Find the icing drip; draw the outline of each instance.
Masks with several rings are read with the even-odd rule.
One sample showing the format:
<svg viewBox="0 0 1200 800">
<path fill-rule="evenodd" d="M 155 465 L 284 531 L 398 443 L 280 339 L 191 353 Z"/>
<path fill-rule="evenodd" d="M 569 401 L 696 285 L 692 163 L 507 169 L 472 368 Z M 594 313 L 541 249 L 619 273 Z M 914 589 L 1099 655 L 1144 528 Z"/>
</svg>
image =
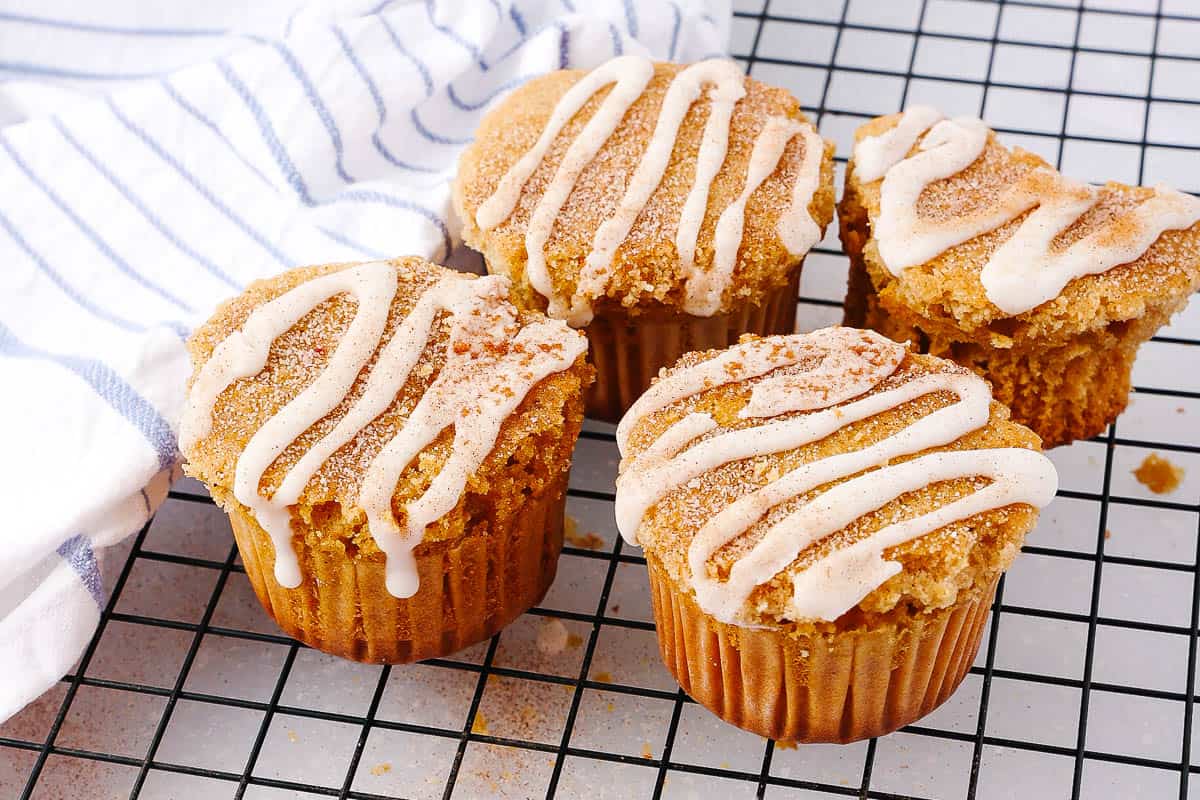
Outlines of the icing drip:
<svg viewBox="0 0 1200 800">
<path fill-rule="evenodd" d="M 692 583 L 700 607 L 722 621 L 743 624 L 742 608 L 753 590 L 787 568 L 801 552 L 897 497 L 939 481 L 982 476 L 992 481 L 984 488 L 932 512 L 889 525 L 860 540 L 821 557 L 793 577 L 793 597 L 786 612 L 789 618 L 837 619 L 901 568 L 882 559 L 883 551 L 973 515 L 1017 502 L 1040 506 L 1050 501 L 1058 484 L 1052 464 L 1039 453 L 1019 448 L 934 452 L 895 465 L 889 462 L 952 442 L 987 423 L 991 396 L 986 382 L 972 373 L 937 373 L 921 376 L 874 394 L 865 394 L 895 372 L 904 350 L 873 332 L 826 328 L 812 344 L 806 336 L 776 337 L 742 344 L 740 357 L 757 361 L 750 371 L 759 375 L 798 363 L 797 351 L 855 344 L 859 365 L 848 349 L 821 360 L 811 371 L 814 385 L 822 372 L 831 382 L 847 381 L 846 389 L 822 398 L 818 393 L 788 404 L 786 393 L 762 411 L 775 415 L 802 409 L 814 412 L 701 438 L 718 427 L 707 414 L 691 413 L 672 425 L 625 467 L 618 481 L 617 518 L 621 534 L 632 541 L 645 513 L 672 490 L 721 465 L 793 449 L 824 438 L 849 425 L 935 392 L 951 392 L 958 400 L 868 447 L 803 464 L 722 508 L 695 535 L 687 551 Z M 748 553 L 734 563 L 726 580 L 710 576 L 707 562 L 719 549 L 748 530 L 775 507 L 826 484 L 848 478 L 776 521 Z M 632 410 L 621 423 L 628 427 L 670 404 L 727 381 L 715 380 L 710 360 L 672 374 L 655 386 L 671 385 L 643 410 Z M 628 447 L 628 430 L 619 439 L 623 453 Z M 839 375 L 836 368 L 843 357 L 847 370 Z M 769 384 L 770 375 L 752 391 Z"/>
<path fill-rule="evenodd" d="M 713 265 L 706 271 L 693 267 L 687 276 L 684 312 L 699 316 L 711 316 L 719 310 L 723 292 L 729 284 L 743 235 L 746 203 L 754 192 L 776 169 L 791 138 L 809 131 L 803 124 L 786 117 L 770 117 L 753 144 L 746 181 L 741 194 L 721 213 L 715 229 Z M 820 238 L 819 228 L 807 213 L 807 199 L 817 187 L 823 145 L 814 133 L 805 137 L 806 146 L 804 176 L 796 185 L 812 186 L 799 210 L 809 226 L 797 225 L 793 217 L 797 198 L 793 198 L 793 208 L 781 217 L 780 228 L 788 233 L 785 243 L 802 244 L 804 249 L 797 251 L 787 248 L 794 254 L 805 251 Z M 817 181 L 813 181 L 811 162 L 815 162 Z"/>
<path fill-rule="evenodd" d="M 896 164 L 887 171 L 880 190 L 880 212 L 875 232 L 881 258 L 893 274 L 926 261 L 947 249 L 1002 224 L 1004 219 L 987 220 L 988 227 L 939 225 L 920 218 L 917 213 L 917 199 L 930 183 L 950 177 L 966 168 L 981 155 L 986 144 L 988 130 L 980 120 L 969 118 L 938 121 L 920 143 L 917 154 Z"/>
<path fill-rule="evenodd" d="M 860 181 L 871 182 L 882 178 L 890 168 L 905 158 L 917 140 L 925 131 L 945 117 L 937 110 L 929 106 L 920 105 L 907 108 L 895 126 L 879 136 L 864 138 L 854 146 L 854 170 Z"/>
<path fill-rule="evenodd" d="M 378 545 L 388 556 L 387 589 L 398 597 L 410 597 L 419 587 L 412 550 L 420 542 L 425 527 L 453 509 L 462 495 L 467 480 L 493 447 L 501 426 L 533 386 L 551 374 L 565 369 L 586 351 L 586 340 L 577 336 L 564 343 L 562 329 L 550 321 L 532 324 L 515 333 L 514 325 L 490 326 L 490 330 L 482 330 L 470 317 L 451 334 L 447 363 L 398 434 L 385 446 L 367 470 L 358 501 L 368 515 L 369 526 Z M 450 425 L 455 428 L 451 455 L 423 495 L 406 507 L 407 525 L 402 528 L 392 515 L 391 502 L 396 482 L 410 461 Z M 496 381 L 495 374 L 506 376 L 508 380 Z"/>
<path fill-rule="evenodd" d="M 559 133 L 594 94 L 610 84 L 617 84 L 592 119 L 597 123 L 585 127 L 579 138 L 594 140 L 605 127 L 610 128 L 598 145 L 610 135 L 627 109 L 640 95 L 653 75 L 653 64 L 641 56 L 622 56 L 609 61 L 584 76 L 565 93 L 553 110 L 546 127 L 532 148 L 517 161 L 501 179 L 493 195 L 482 203 L 476 213 L 476 222 L 483 230 L 490 230 L 508 218 L 515 208 L 525 183 L 543 159 Z"/>
<path fill-rule="evenodd" d="M 685 202 L 676 241 L 683 240 L 687 253 L 686 263 L 690 264 L 706 206 L 709 187 L 726 156 L 730 120 L 734 106 L 745 94 L 743 72 L 731 61 L 711 60 L 698 63 L 680 72 L 672 82 L 664 98 L 655 129 L 642 159 L 613 215 L 602 223 L 594 238 L 592 248 L 581 271 L 567 320 L 574 326 L 586 325 L 592 317 L 590 301 L 602 292 L 607 284 L 613 257 L 652 194 L 660 184 L 676 142 L 680 125 L 706 84 L 715 84 L 715 89 L 710 93 L 711 109 L 705 128 L 696 167 L 696 178 Z"/>
<path fill-rule="evenodd" d="M 623 56 L 609 61 L 587 75 L 572 87 L 556 106 L 546 129 L 533 148 L 505 175 L 497 192 L 482 205 L 475 218 L 484 230 L 499 224 L 509 216 L 529 175 L 541 161 L 557 133 L 588 99 L 600 89 L 615 82 L 615 86 L 566 152 L 553 177 L 531 214 L 525 238 L 527 257 L 527 276 L 531 287 L 550 300 L 548 314 L 563 319 L 569 310 L 561 297 L 554 292 L 544 257 L 544 248 L 559 212 L 569 196 L 579 175 L 592 160 L 616 129 L 629 107 L 640 97 L 654 72 L 652 63 L 647 59 L 635 56 Z"/>
<path fill-rule="evenodd" d="M 998 247 L 983 266 L 980 276 L 988 300 L 1007 315 L 1019 315 L 1057 297 L 1073 279 L 1103 272 L 1141 257 L 1165 231 L 1186 229 L 1200 221 L 1200 200 L 1160 184 L 1154 187 L 1153 196 L 1065 249 L 1051 250 L 1052 242 L 1100 200 L 1100 190 L 1068 179 L 1045 167 L 1034 168 L 1002 191 L 990 208 L 973 214 L 956 216 L 952 223 L 939 223 L 918 217 L 916 202 L 927 186 L 960 172 L 982 155 L 987 143 L 987 128 L 977 119 L 965 118 L 937 121 L 941 116 L 928 107 L 918 106 L 906 111 L 896 126 L 881 135 L 860 140 L 854 149 L 855 171 L 863 182 L 882 178 L 879 215 L 874 225 L 880 256 L 886 268 L 895 275 L 938 256 L 950 248 L 995 229 L 1034 208 L 1009 239 Z M 928 128 L 915 156 L 906 156 L 918 136 Z"/>
<path fill-rule="evenodd" d="M 726 161 L 733 108 L 745 94 L 744 76 L 733 61 L 705 60 L 679 72 L 669 85 L 647 148 L 612 216 L 600 225 L 571 295 L 564 296 L 554 290 L 543 253 L 556 219 L 584 168 L 594 159 L 653 76 L 653 63 L 643 57 L 625 56 L 608 62 L 582 78 L 560 99 L 536 144 L 503 176 L 495 192 L 481 204 L 475 215 L 478 226 L 487 231 L 511 217 L 525 184 L 569 120 L 600 89 L 615 82 L 615 87 L 570 147 L 531 215 L 525 236 L 528 283 L 548 300 L 548 314 L 579 328 L 592 320 L 592 302 L 606 290 L 612 275 L 612 260 L 661 182 L 672 155 L 683 120 L 708 84 L 714 86 L 709 93 L 709 114 L 703 130 L 693 181 L 683 205 L 674 241 L 687 287 L 684 311 L 708 317 L 719 310 L 722 293 L 729 283 L 743 233 L 745 204 L 753 193 L 775 170 L 790 139 L 800 134 L 804 140 L 804 159 L 794 186 L 790 207 L 779 217 L 778 234 L 790 255 L 802 255 L 820 239 L 820 228 L 808 211 L 809 202 L 819 185 L 824 143 L 811 127 L 785 117 L 770 118 L 753 146 L 747 182 L 741 196 L 720 214 L 715 236 L 713 265 L 705 272 L 694 263 L 699 234 L 706 215 L 711 184 Z"/>
<path fill-rule="evenodd" d="M 995 251 L 982 270 L 980 277 L 990 300 L 1005 313 L 1015 315 L 1031 309 L 1058 296 L 1071 280 L 1083 276 L 1103 273 L 1116 266 L 1137 260 L 1165 231 L 1187 229 L 1200 220 L 1200 200 L 1159 183 L 1154 188 L 1155 194 L 1120 218 L 1120 234 L 1105 226 L 1060 251 L 1051 251 L 1050 246 L 1055 237 L 1070 226 L 1099 200 L 1099 192 L 1083 185 L 1078 188 L 1088 194 L 1088 200 L 1073 201 L 1069 199 L 1045 202 L 1024 221 L 1014 234 Z"/>
<path fill-rule="evenodd" d="M 276 555 L 275 576 L 280 585 L 291 588 L 302 581 L 292 542 L 290 510 L 324 462 L 391 406 L 426 347 L 439 312 L 449 312 L 446 362 L 403 426 L 368 465 L 357 501 L 367 514 L 370 532 L 387 558 L 387 590 L 397 597 L 410 597 L 419 587 L 411 550 L 420 542 L 424 529 L 456 506 L 468 478 L 493 448 L 501 425 L 538 381 L 571 365 L 587 346 L 582 337 L 568 334 L 562 323 L 543 321 L 521 327 L 507 298 L 509 280 L 495 275 L 475 280 L 449 275 L 425 291 L 382 349 L 380 343 L 396 288 L 395 269 L 382 261 L 328 274 L 307 282 L 253 312 L 243 327 L 218 345 L 196 379 L 181 425 L 181 441 L 186 449 L 210 432 L 214 400 L 235 381 L 263 370 L 271 343 L 320 303 L 340 293 L 351 293 L 358 301 L 354 320 L 323 371 L 308 388 L 263 424 L 244 449 L 237 463 L 234 491 L 237 500 L 254 511 L 257 521 L 272 539 Z M 376 350 L 378 354 L 360 396 L 335 426 L 302 455 L 269 499 L 258 492 L 263 473 L 297 437 L 341 403 Z M 392 513 L 392 499 L 398 479 L 411 460 L 449 426 L 455 427 L 451 456 L 422 495 L 405 506 L 407 524 L 402 531 Z"/>
<path fill-rule="evenodd" d="M 745 381 L 806 361 L 820 361 L 815 370 L 797 374 L 782 373 L 754 386 L 750 402 L 742 412 L 742 416 L 765 416 L 783 411 L 767 410 L 783 396 L 789 410 L 806 410 L 836 403 L 866 391 L 892 372 L 904 357 L 904 346 L 876 335 L 864 340 L 862 331 L 831 326 L 802 336 L 779 336 L 742 342 L 723 351 L 715 357 L 659 378 L 633 404 L 617 425 L 616 440 L 621 452 L 628 450 L 630 432 L 641 419 L 708 388 Z M 825 386 L 820 381 L 833 375 L 846 376 L 846 387 Z M 864 375 L 869 382 L 864 385 L 860 380 Z"/>
</svg>

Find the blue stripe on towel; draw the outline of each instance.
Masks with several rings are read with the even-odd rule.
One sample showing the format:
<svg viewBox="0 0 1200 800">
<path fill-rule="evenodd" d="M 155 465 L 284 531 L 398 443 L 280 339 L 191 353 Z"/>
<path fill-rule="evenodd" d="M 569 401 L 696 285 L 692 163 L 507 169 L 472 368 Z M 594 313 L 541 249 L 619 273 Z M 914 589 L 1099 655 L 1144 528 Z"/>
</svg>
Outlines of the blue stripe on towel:
<svg viewBox="0 0 1200 800">
<path fill-rule="evenodd" d="M 226 144 L 231 153 L 266 184 L 274 188 L 269 178 L 240 152 L 224 132 L 206 115 L 185 98 L 167 78 L 159 82 L 164 90 L 175 102 Z"/>
<path fill-rule="evenodd" d="M 518 9 L 514 5 L 509 7 L 509 16 L 518 32 L 521 37 L 525 37 L 527 32 L 526 24 L 523 17 Z"/>
<path fill-rule="evenodd" d="M 71 300 L 87 312 L 96 317 L 124 330 L 137 333 L 146 330 L 146 326 L 113 314 L 97 306 L 85 295 L 79 291 L 57 272 L 38 252 L 33 249 L 7 217 L 0 212 L 0 225 L 20 248 L 25 252 L 43 274 Z"/>
<path fill-rule="evenodd" d="M 682 14 L 680 8 L 677 3 L 672 1 L 670 4 L 673 16 L 673 21 L 669 52 L 669 60 L 675 60 L 682 20 Z"/>
<path fill-rule="evenodd" d="M 150 280 L 136 270 L 122 257 L 55 192 L 48 184 L 35 174 L 16 151 L 6 137 L 0 136 L 0 145 L 20 171 L 46 195 L 51 201 L 122 273 L 147 290 L 186 312 L 193 311 L 192 307 L 169 291 Z"/>
<path fill-rule="evenodd" d="M 306 96 L 330 138 L 335 154 L 335 168 L 340 178 L 347 183 L 353 183 L 354 179 L 347 173 L 344 164 L 344 149 L 340 131 L 330 111 L 321 98 L 319 93 L 293 52 L 285 45 L 280 42 L 271 42 L 272 46 L 284 61 L 289 70 L 301 85 Z"/>
<path fill-rule="evenodd" d="M 627 25 L 628 32 L 633 38 L 637 38 L 639 34 L 639 28 L 637 14 L 632 0 L 623 0 L 623 4 Z"/>
<path fill-rule="evenodd" d="M 262 106 L 247 86 L 225 61 L 221 60 L 217 65 L 225 79 L 242 100 L 254 118 L 264 138 L 266 144 L 277 165 L 287 181 L 306 205 L 312 205 L 312 200 L 303 178 L 290 158 L 270 123 Z"/>
<path fill-rule="evenodd" d="M 478 47 L 464 38 L 451 27 L 438 22 L 436 18 L 436 9 L 433 0 L 425 0 L 424 5 L 430 24 L 448 38 L 466 50 L 476 61 L 482 70 L 486 71 L 490 68 L 483 57 L 482 53 Z"/>
<path fill-rule="evenodd" d="M 113 81 L 118 80 L 126 80 L 130 81 L 162 77 L 166 72 L 126 73 L 98 72 L 17 61 L 8 61 L 0 60 L 0 72 L 8 72 L 39 77 L 78 80 Z"/>
<path fill-rule="evenodd" d="M 212 28 L 160 28 L 140 26 L 127 26 L 111 25 L 62 19 L 56 19 L 6 11 L 0 11 L 0 21 L 22 23 L 82 32 L 139 36 L 188 38 L 186 37 L 216 37 L 228 35 L 232 32 L 228 29 Z"/>
<path fill-rule="evenodd" d="M 410 171 L 432 174 L 440 174 L 443 169 L 413 164 L 399 159 L 382 143 L 381 130 L 387 119 L 387 108 L 381 92 L 363 63 L 354 51 L 350 40 L 340 28 L 334 26 L 333 31 L 342 48 L 343 52 L 365 83 L 376 107 L 378 122 L 372 137 L 372 141 L 376 149 L 389 163 Z"/>
<path fill-rule="evenodd" d="M 303 178 L 291 160 L 268 117 L 255 96 L 226 63 L 222 61 L 218 64 L 227 80 L 239 95 L 256 121 L 262 135 L 279 166 L 303 204 L 309 207 L 320 205 L 313 199 Z M 361 202 L 385 204 L 415 213 L 432 222 L 438 229 L 444 241 L 444 250 L 448 255 L 451 245 L 448 231 L 442 219 L 431 211 L 410 201 L 395 197 L 376 191 L 348 190 L 335 195 L 327 202 Z"/>
<path fill-rule="evenodd" d="M 433 131 L 426 126 L 420 119 L 417 106 L 410 110 L 410 118 L 414 127 L 421 136 L 434 143 L 452 146 L 461 146 L 469 144 L 473 141 L 472 138 L 461 139 L 444 136 Z"/>
<path fill-rule="evenodd" d="M 466 100 L 460 97 L 453 85 L 447 85 L 447 96 L 456 107 L 464 111 L 477 111 L 490 103 L 497 97 L 529 81 L 538 75 L 522 75 L 507 81 L 502 84 L 479 101 Z"/>
<path fill-rule="evenodd" d="M 140 432 L 147 443 L 156 453 L 160 469 L 167 469 L 175 463 L 177 456 L 176 440 L 170 426 L 154 407 L 109 366 L 97 360 L 79 356 L 50 353 L 25 344 L 4 324 L 0 322 L 0 355 L 54 364 L 78 376 L 103 400 Z"/>
<path fill-rule="evenodd" d="M 78 534 L 63 542 L 55 551 L 63 560 L 73 568 L 99 608 L 103 609 L 107 600 L 98 564 L 90 541 L 84 534 Z"/>
<path fill-rule="evenodd" d="M 426 98 L 432 96 L 434 89 L 432 75 L 428 67 L 408 49 L 386 17 L 380 17 L 383 26 L 396 47 L 402 55 L 412 62 L 423 80 Z"/>
<path fill-rule="evenodd" d="M 51 121 L 62 136 L 80 155 L 133 205 L 151 225 L 182 253 L 198 263 L 208 272 L 231 288 L 239 291 L 244 287 L 216 264 L 195 250 L 170 229 L 166 225 L 156 214 L 92 153 L 78 141 L 58 118 L 54 117 Z"/>
<path fill-rule="evenodd" d="M 276 247 L 260 233 L 238 216 L 179 162 L 179 160 L 124 114 L 110 98 L 106 98 L 106 103 L 116 118 L 132 133 L 169 165 L 204 198 L 225 217 L 258 244 L 282 265 L 290 266 L 294 261 Z"/>
</svg>

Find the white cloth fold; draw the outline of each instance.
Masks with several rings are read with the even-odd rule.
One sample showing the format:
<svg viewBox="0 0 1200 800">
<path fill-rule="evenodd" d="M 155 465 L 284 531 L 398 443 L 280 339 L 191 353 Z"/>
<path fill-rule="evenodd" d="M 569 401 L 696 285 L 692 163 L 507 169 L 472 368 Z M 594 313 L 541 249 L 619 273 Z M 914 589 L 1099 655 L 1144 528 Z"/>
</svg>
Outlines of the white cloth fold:
<svg viewBox="0 0 1200 800">
<path fill-rule="evenodd" d="M 490 104 L 529 77 L 565 66 L 590 67 L 622 52 L 643 52 L 659 59 L 691 61 L 723 52 L 730 18 L 728 0 L 475 0 L 212 3 L 168 4 L 129 0 L 100 4 L 47 0 L 29 14 L 0 10 L 0 358 L 0 479 L 8 523 L 0 553 L 0 722 L 17 711 L 67 672 L 93 633 L 106 597 L 96 563 L 103 549 L 140 528 L 163 498 L 177 459 L 174 432 L 190 367 L 182 340 L 218 303 L 253 280 L 296 265 L 406 254 L 451 261 L 457 232 L 449 205 L 449 183 L 459 154 Z"/>
</svg>

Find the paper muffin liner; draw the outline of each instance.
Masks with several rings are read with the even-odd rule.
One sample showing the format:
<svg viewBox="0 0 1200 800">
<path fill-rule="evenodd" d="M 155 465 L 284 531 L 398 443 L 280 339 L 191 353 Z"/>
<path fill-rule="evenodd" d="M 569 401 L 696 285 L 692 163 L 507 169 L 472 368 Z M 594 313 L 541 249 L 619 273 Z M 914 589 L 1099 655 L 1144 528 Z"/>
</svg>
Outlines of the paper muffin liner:
<svg viewBox="0 0 1200 800">
<path fill-rule="evenodd" d="M 794 332 L 797 293 L 802 262 L 793 268 L 786 283 L 770 291 L 760 304 L 747 304 L 731 312 L 707 317 L 699 317 L 661 307 L 632 315 L 623 307 L 600 307 L 585 331 L 589 340 L 589 361 L 596 367 L 597 379 L 585 397 L 585 414 L 595 419 L 616 422 L 646 389 L 662 367 L 671 365 L 684 353 L 731 346 L 744 333 L 764 335 Z"/>
<path fill-rule="evenodd" d="M 1131 371 L 1139 347 L 1167 322 L 1178 306 L 1149 308 L 1141 318 L 1113 323 L 1099 330 L 1087 331 L 1056 343 L 1033 341 L 1006 350 L 966 339 L 959 340 L 924 330 L 916 314 L 896 313 L 882 306 L 860 258 L 853 257 L 846 304 L 845 325 L 871 328 L 898 341 L 912 341 L 923 352 L 950 359 L 977 372 L 992 384 L 994 398 L 1010 408 L 1013 420 L 1036 431 L 1047 448 L 1098 435 L 1126 408 L 1131 390 Z"/>
<path fill-rule="evenodd" d="M 719 622 L 700 609 L 689 593 L 682 592 L 652 556 L 647 562 L 661 657 L 685 692 L 722 719 L 744 729 L 778 741 L 807 743 L 828 742 L 845 743 L 886 734 L 923 717 L 947 699 L 965 677 L 978 650 L 996 588 L 995 579 L 986 591 L 943 610 L 912 616 L 901 627 L 889 626 L 821 636 L 791 636 L 777 628 L 747 628 Z"/>
<path fill-rule="evenodd" d="M 238 506 L 229 510 L 232 527 L 248 577 L 264 609 L 287 634 L 319 650 L 358 661 L 378 663 L 406 663 L 447 655 L 490 637 L 542 599 L 553 580 L 562 545 L 566 480 L 567 471 L 539 497 L 528 497 L 507 530 L 472 532 L 454 541 L 421 543 L 414 551 L 421 583 L 415 596 L 405 599 L 394 598 L 385 587 L 384 555 L 360 556 L 342 545 L 311 547 L 299 536 L 293 537 L 304 579 L 294 590 L 280 586 L 274 576 L 274 546 L 248 509 Z"/>
</svg>

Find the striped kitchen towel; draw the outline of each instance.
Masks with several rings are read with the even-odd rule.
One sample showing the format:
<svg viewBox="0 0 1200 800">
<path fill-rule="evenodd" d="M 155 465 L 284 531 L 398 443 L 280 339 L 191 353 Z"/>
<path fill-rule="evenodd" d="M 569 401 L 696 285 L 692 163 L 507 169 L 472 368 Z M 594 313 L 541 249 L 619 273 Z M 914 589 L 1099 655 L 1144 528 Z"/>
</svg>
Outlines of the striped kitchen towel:
<svg viewBox="0 0 1200 800">
<path fill-rule="evenodd" d="M 140 528 L 163 498 L 178 462 L 174 432 L 190 367 L 182 339 L 220 301 L 253 280 L 295 265 L 413 253 L 454 262 L 457 228 L 449 209 L 449 178 L 481 115 L 499 96 L 534 75 L 565 66 L 590 67 L 624 51 L 686 62 L 719 53 L 725 47 L 730 15 L 727 0 L 353 0 L 161 3 L 150 0 L 41 0 L 0 7 L 0 476 L 6 526 L 0 537 L 0 722 L 12 715 L 68 671 L 91 637 L 106 599 L 98 565 L 102 550 Z"/>
</svg>

